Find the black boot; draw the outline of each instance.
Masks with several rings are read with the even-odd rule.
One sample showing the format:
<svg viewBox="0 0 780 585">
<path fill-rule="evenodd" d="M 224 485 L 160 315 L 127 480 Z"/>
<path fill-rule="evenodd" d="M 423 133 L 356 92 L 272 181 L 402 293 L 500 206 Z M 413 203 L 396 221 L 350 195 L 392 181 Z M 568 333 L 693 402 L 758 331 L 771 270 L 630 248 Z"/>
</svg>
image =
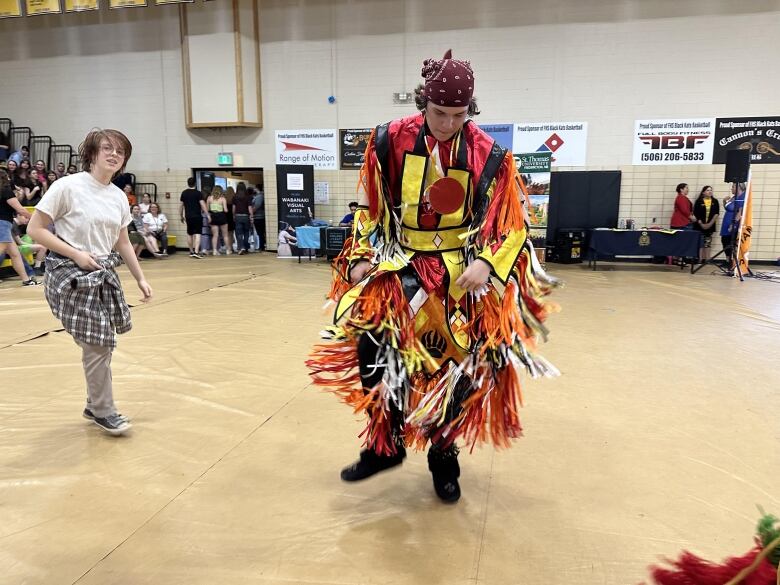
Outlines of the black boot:
<svg viewBox="0 0 780 585">
<path fill-rule="evenodd" d="M 353 482 L 366 479 L 380 472 L 391 468 L 400 465 L 406 456 L 406 452 L 404 446 L 396 446 L 396 455 L 379 455 L 374 451 L 369 449 L 365 449 L 361 451 L 359 459 L 355 463 L 341 470 L 341 480 L 348 482 Z"/>
<path fill-rule="evenodd" d="M 458 480 L 460 473 L 459 464 L 457 458 L 459 451 L 456 445 L 452 445 L 444 449 L 440 449 L 433 444 L 428 453 L 428 467 L 432 474 L 434 487 L 437 495 L 441 500 L 449 503 L 453 503 L 460 499 L 461 492 Z"/>
</svg>

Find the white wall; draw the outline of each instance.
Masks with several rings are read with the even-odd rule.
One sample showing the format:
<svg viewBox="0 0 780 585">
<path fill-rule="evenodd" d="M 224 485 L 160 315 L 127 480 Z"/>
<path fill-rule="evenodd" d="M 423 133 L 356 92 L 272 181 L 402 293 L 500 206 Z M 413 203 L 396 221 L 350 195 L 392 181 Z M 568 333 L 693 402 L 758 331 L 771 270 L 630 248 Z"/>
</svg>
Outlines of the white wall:
<svg viewBox="0 0 780 585">
<path fill-rule="evenodd" d="M 265 167 L 269 205 L 275 202 L 273 132 L 277 129 L 369 126 L 411 112 L 413 107 L 392 105 L 391 93 L 414 88 L 422 60 L 452 47 L 456 56 L 471 59 L 476 73 L 476 94 L 483 112 L 478 122 L 578 120 L 589 121 L 588 168 L 624 170 L 620 213 L 648 223 L 653 216 L 669 216 L 675 183 L 687 180 L 694 192 L 704 180 L 724 194 L 721 167 L 631 167 L 633 120 L 640 118 L 773 115 L 780 82 L 772 64 L 780 53 L 780 3 L 776 0 L 632 0 L 494 0 L 478 2 L 459 0 L 262 0 L 260 6 L 264 129 L 190 132 L 185 129 L 177 6 L 163 6 L 0 21 L 0 115 L 75 145 L 91 126 L 117 127 L 126 131 L 136 147 L 131 167 L 141 179 L 158 182 L 162 192 L 178 193 L 190 167 L 214 166 L 217 150 L 233 150 L 238 165 Z M 754 166 L 760 186 L 753 257 L 770 259 L 779 256 L 780 165 Z M 317 172 L 316 180 L 330 181 L 332 205 L 318 211 L 321 217 L 340 218 L 354 193 L 356 172 Z M 331 93 L 338 98 L 334 105 L 326 101 Z"/>
</svg>

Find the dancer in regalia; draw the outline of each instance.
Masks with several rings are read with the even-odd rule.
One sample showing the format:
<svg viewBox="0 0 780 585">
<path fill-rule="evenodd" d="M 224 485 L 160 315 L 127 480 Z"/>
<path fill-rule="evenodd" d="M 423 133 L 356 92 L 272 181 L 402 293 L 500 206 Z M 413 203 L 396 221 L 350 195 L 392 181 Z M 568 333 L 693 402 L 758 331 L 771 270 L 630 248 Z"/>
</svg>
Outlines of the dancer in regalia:
<svg viewBox="0 0 780 585">
<path fill-rule="evenodd" d="M 521 399 L 520 376 L 525 369 L 534 377 L 558 374 L 554 367 L 536 353 L 536 340 L 547 333 L 542 323 L 552 307 L 543 299 L 555 283 L 541 270 L 528 236 L 523 186 L 511 155 L 471 121 L 479 113 L 473 96 L 474 75 L 469 62 L 452 58 L 449 50 L 441 60 L 427 59 L 421 72 L 426 82 L 415 91 L 418 114 L 377 126 L 370 139 L 361 173 L 359 204 L 353 223 L 353 233 L 336 262 L 330 296 L 336 303 L 334 325 L 323 333 L 328 342 L 317 347 L 308 362 L 315 382 L 333 391 L 358 413 L 366 413 L 368 422 L 362 435 L 365 447 L 358 461 L 341 471 L 343 481 L 358 481 L 402 463 L 408 446 L 423 449 L 430 442 L 428 462 L 437 496 L 450 503 L 460 498 L 457 440 L 469 447 L 486 441 L 503 448 L 522 433 L 518 412 Z"/>
</svg>

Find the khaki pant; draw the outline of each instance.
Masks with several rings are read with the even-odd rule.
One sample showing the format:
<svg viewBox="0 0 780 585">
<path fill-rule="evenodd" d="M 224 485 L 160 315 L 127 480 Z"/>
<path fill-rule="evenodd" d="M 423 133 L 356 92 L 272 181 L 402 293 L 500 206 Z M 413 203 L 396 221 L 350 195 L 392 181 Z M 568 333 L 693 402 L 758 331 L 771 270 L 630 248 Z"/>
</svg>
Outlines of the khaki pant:
<svg viewBox="0 0 780 585">
<path fill-rule="evenodd" d="M 113 397 L 111 365 L 112 347 L 88 344 L 78 340 L 74 340 L 82 349 L 82 360 L 88 394 L 87 406 L 97 418 L 105 418 L 116 413 Z"/>
</svg>

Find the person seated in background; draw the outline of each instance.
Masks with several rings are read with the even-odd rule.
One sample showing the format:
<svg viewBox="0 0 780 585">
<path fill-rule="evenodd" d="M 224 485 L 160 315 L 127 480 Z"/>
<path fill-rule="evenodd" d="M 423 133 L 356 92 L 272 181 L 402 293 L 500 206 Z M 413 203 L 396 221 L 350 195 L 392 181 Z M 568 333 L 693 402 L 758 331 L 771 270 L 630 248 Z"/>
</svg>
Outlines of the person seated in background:
<svg viewBox="0 0 780 585">
<path fill-rule="evenodd" d="M 700 231 L 702 235 L 702 245 L 699 258 L 701 263 L 705 262 L 709 259 L 712 237 L 715 230 L 717 221 L 719 214 L 719 203 L 713 196 L 713 188 L 707 184 L 702 189 L 694 204 L 693 209 L 694 215 L 696 219 L 693 226 L 695 230 Z"/>
<path fill-rule="evenodd" d="M 56 174 L 57 178 L 62 178 L 60 177 L 65 176 L 66 172 L 65 164 L 62 162 L 58 162 L 56 166 Z"/>
<path fill-rule="evenodd" d="M 38 170 L 33 168 L 29 173 L 29 177 L 26 186 L 26 194 L 25 192 L 26 199 L 22 202 L 26 206 L 34 206 L 39 203 L 45 190 L 44 184 L 41 182 Z"/>
<path fill-rule="evenodd" d="M 8 180 L 13 189 L 16 185 L 17 178 L 16 173 L 18 169 L 18 164 L 13 160 L 8 160 L 7 162 L 6 169 Z"/>
<path fill-rule="evenodd" d="M 46 192 L 45 191 L 48 185 L 48 182 L 46 178 L 47 175 L 46 164 L 43 160 L 37 160 L 34 165 L 34 169 L 37 173 L 38 179 L 42 185 L 42 192 Z"/>
<path fill-rule="evenodd" d="M 16 178 L 25 181 L 29 178 L 31 167 L 30 163 L 28 159 L 23 159 L 19 164 L 18 168 L 16 171 Z"/>
<path fill-rule="evenodd" d="M 353 224 L 354 220 L 354 216 L 357 210 L 358 206 L 357 202 L 354 201 L 349 203 L 349 207 L 350 213 L 344 216 L 339 223 L 339 227 L 347 227 L 351 228 Z"/>
<path fill-rule="evenodd" d="M 56 172 L 52 171 L 48 171 L 47 176 L 47 189 L 57 180 L 61 177 L 59 176 L 58 176 Z"/>
<path fill-rule="evenodd" d="M 69 165 L 67 169 L 66 175 L 70 175 L 78 173 L 78 169 L 76 165 Z"/>
<path fill-rule="evenodd" d="M 149 209 L 151 204 L 151 196 L 147 193 L 143 193 L 142 195 L 141 202 L 137 204 L 140 206 L 141 212 L 143 214 L 149 213 Z"/>
<path fill-rule="evenodd" d="M 29 148 L 26 146 L 22 146 L 21 148 L 11 154 L 8 158 L 9 161 L 14 161 L 19 166 L 23 160 L 29 160 Z"/>
<path fill-rule="evenodd" d="M 160 213 L 160 209 L 158 203 L 150 203 L 149 212 L 143 216 L 143 222 L 148 234 L 155 238 L 159 243 L 160 247 L 160 251 L 163 256 L 167 256 L 168 240 L 167 234 L 168 226 L 168 220 L 164 213 Z"/>
<path fill-rule="evenodd" d="M 137 199 L 133 192 L 133 186 L 129 183 L 124 185 L 123 190 L 127 198 L 128 202 L 130 206 L 137 204 Z"/>
<path fill-rule="evenodd" d="M 31 237 L 26 233 L 22 234 L 22 228 L 26 227 L 29 221 L 29 217 L 19 214 L 15 219 L 15 225 L 12 229 L 12 234 L 22 257 L 25 269 L 29 277 L 36 276 L 44 276 L 44 271 L 43 264 L 48 250 L 45 246 L 35 243 Z M 30 254 L 34 255 L 34 267 L 31 268 L 24 257 Z"/>
<path fill-rule="evenodd" d="M 163 257 L 159 250 L 156 239 L 148 233 L 139 204 L 136 204 L 131 207 L 131 223 L 127 226 L 129 238 L 135 252 L 137 258 L 138 258 L 145 247 L 154 257 L 159 258 Z"/>
</svg>

